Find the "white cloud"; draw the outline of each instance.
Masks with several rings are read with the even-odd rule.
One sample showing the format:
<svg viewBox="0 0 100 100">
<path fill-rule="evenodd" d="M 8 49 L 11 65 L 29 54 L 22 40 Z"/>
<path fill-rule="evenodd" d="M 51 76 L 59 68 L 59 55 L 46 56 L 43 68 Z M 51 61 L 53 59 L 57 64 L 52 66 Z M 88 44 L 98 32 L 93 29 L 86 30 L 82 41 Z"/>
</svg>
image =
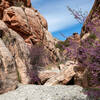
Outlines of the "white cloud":
<svg viewBox="0 0 100 100">
<path fill-rule="evenodd" d="M 82 11 L 90 10 L 91 6 L 92 8 L 93 0 L 33 0 L 32 2 L 34 7 L 39 10 L 40 13 L 47 19 L 49 27 L 49 31 L 52 32 L 54 32 L 58 30 L 58 31 L 66 27 L 69 27 L 73 25 L 73 24 L 77 24 L 77 22 L 71 14 L 70 16 L 70 13 L 67 9 L 67 5 L 71 7 L 72 8 L 77 9 L 81 8 L 84 10 Z"/>
<path fill-rule="evenodd" d="M 70 16 L 64 17 L 63 16 L 60 16 L 59 17 L 56 15 L 55 16 L 46 16 L 46 18 L 48 22 L 48 26 L 49 26 L 49 31 L 54 32 L 58 30 L 60 30 L 66 27 L 70 27 L 72 25 L 77 23 L 76 20 L 74 20 L 73 18 L 70 18 Z M 67 20 L 67 19 L 70 19 L 70 20 Z M 71 21 L 70 20 L 71 20 Z"/>
</svg>

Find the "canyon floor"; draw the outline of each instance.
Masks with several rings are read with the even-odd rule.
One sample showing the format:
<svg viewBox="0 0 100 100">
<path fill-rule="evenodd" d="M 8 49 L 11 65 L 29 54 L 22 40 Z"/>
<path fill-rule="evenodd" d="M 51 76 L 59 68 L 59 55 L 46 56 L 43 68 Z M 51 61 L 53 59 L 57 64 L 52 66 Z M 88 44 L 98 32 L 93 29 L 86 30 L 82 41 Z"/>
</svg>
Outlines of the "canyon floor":
<svg viewBox="0 0 100 100">
<path fill-rule="evenodd" d="M 18 88 L 16 90 L 0 95 L 0 100 L 91 100 L 93 99 L 89 99 L 83 92 L 83 88 L 79 86 L 75 85 L 66 86 L 62 85 L 51 86 L 35 85 L 22 85 L 20 84 Z"/>
</svg>

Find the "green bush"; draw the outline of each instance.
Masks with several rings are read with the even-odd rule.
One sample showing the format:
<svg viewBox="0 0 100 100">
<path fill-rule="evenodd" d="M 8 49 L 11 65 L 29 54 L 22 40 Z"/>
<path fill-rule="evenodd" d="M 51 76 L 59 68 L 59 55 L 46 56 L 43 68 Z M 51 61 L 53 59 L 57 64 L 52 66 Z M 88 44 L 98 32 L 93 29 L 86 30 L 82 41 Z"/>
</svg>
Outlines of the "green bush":
<svg viewBox="0 0 100 100">
<path fill-rule="evenodd" d="M 55 46 L 55 47 L 60 49 L 62 52 L 64 49 L 64 47 L 68 47 L 70 44 L 69 45 L 69 40 L 68 39 L 64 41 L 59 41 Z"/>
<path fill-rule="evenodd" d="M 55 46 L 55 47 L 61 49 L 59 50 L 63 51 L 63 47 L 64 43 L 65 42 L 62 41 L 58 42 Z"/>
<path fill-rule="evenodd" d="M 96 39 L 96 35 L 92 33 L 93 34 L 90 34 L 88 38 L 91 39 L 95 40 Z"/>
</svg>

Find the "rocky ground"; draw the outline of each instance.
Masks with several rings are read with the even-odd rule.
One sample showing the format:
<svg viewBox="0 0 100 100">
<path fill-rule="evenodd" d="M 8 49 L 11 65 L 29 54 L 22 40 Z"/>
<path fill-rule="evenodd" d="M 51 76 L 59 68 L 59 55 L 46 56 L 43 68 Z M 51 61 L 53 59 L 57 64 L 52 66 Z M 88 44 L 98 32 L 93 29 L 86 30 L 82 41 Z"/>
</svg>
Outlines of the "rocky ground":
<svg viewBox="0 0 100 100">
<path fill-rule="evenodd" d="M 49 86 L 33 85 L 21 85 L 18 87 L 19 88 L 15 90 L 4 94 L 2 95 L 0 95 L 0 100 L 90 100 L 86 97 L 88 96 L 86 95 L 82 92 L 83 90 L 83 88 L 79 86 L 75 85 L 71 86 L 67 86 L 59 85 L 53 86 Z"/>
</svg>

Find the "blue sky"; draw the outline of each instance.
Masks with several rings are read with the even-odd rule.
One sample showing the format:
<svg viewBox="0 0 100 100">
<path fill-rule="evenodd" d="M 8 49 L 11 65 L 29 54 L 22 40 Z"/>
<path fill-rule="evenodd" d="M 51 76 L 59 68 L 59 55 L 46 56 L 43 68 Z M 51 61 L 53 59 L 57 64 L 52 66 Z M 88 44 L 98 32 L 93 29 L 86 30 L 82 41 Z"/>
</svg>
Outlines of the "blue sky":
<svg viewBox="0 0 100 100">
<path fill-rule="evenodd" d="M 67 37 L 73 34 L 73 32 L 76 32 L 80 33 L 82 25 L 78 23 L 67 9 L 67 6 L 69 6 L 73 9 L 79 10 L 81 8 L 83 12 L 86 11 L 88 11 L 89 12 L 93 4 L 94 0 L 31 0 L 32 4 L 32 6 L 36 9 L 44 16 L 48 23 L 48 29 L 52 34 L 52 35 L 60 40 L 65 40 L 64 36 L 63 38 L 60 33 L 62 33 Z"/>
</svg>

